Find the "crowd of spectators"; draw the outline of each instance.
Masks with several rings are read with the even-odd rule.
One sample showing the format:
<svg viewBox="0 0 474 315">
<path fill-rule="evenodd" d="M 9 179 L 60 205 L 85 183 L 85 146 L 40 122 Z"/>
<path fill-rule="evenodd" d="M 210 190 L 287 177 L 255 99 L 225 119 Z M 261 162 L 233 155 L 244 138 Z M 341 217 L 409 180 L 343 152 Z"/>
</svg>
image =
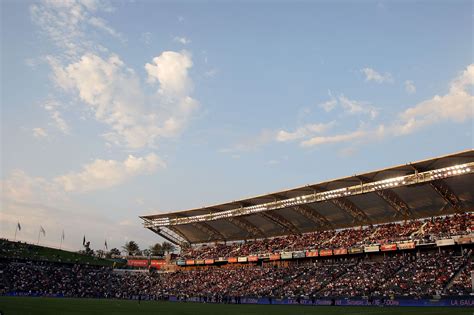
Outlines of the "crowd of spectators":
<svg viewBox="0 0 474 315">
<path fill-rule="evenodd" d="M 446 288 L 446 293 L 450 295 L 467 295 L 471 293 L 472 285 L 472 280 L 471 275 L 473 271 L 473 262 L 469 262 L 461 271 L 459 275 L 455 278 L 450 287 Z"/>
<path fill-rule="evenodd" d="M 456 255 L 450 251 L 436 252 L 420 253 L 418 257 L 414 257 L 401 267 L 400 271 L 394 275 L 391 279 L 384 284 L 384 291 L 392 295 L 414 296 L 429 295 L 440 295 L 445 287 L 462 265 L 466 264 L 466 255 Z"/>
<path fill-rule="evenodd" d="M 181 253 L 181 257 L 187 259 L 199 259 L 238 256 L 286 251 L 306 250 L 316 248 L 324 248 L 328 249 L 345 248 L 374 244 L 382 244 L 407 240 L 425 242 L 456 235 L 469 234 L 474 228 L 474 213 L 465 213 L 423 220 L 413 220 L 402 222 L 367 226 L 338 230 L 331 230 L 319 231 L 297 235 L 290 235 L 266 239 L 252 240 L 241 243 L 207 245 L 200 247 L 191 248 Z"/>
<path fill-rule="evenodd" d="M 121 298 L 128 299 L 138 296 L 145 296 L 152 299 L 165 299 L 169 296 L 178 296 L 185 299 L 192 297 L 205 297 L 212 301 L 224 301 L 230 297 L 245 296 L 260 297 L 321 298 L 368 296 L 386 297 L 395 296 L 419 297 L 445 293 L 458 295 L 469 293 L 470 251 L 436 251 L 415 252 L 393 255 L 370 257 L 306 260 L 300 263 L 296 261 L 280 266 L 266 263 L 261 266 L 249 265 L 231 268 L 228 264 L 226 268 L 216 266 L 164 273 L 143 271 L 118 271 L 108 267 L 46 262 L 18 261 L 0 261 L 0 294 L 15 292 L 19 294 L 92 298 Z"/>
</svg>

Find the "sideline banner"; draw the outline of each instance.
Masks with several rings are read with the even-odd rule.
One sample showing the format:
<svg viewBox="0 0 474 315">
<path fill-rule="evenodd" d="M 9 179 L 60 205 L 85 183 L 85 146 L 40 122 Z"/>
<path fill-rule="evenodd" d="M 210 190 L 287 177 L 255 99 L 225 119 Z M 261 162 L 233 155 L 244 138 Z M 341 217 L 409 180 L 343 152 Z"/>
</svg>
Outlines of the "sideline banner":
<svg viewBox="0 0 474 315">
<path fill-rule="evenodd" d="M 329 256 L 333 255 L 333 250 L 331 249 L 322 249 L 324 250 L 320 250 L 320 256 Z"/>
<path fill-rule="evenodd" d="M 436 243 L 437 246 L 446 246 L 453 245 L 455 244 L 454 239 L 444 239 L 440 240 L 437 240 Z"/>
<path fill-rule="evenodd" d="M 334 249 L 334 255 L 344 255 L 348 253 L 346 248 L 337 248 L 339 249 Z"/>
<path fill-rule="evenodd" d="M 280 254 L 270 254 L 270 260 L 279 260 L 280 258 Z"/>
<path fill-rule="evenodd" d="M 369 246 L 365 246 L 364 248 L 364 252 L 378 252 L 379 250 L 379 246 L 377 245 L 373 245 Z"/>
<path fill-rule="evenodd" d="M 398 243 L 397 245 L 398 249 L 414 249 L 415 247 L 415 243 L 413 242 L 408 242 L 404 243 Z"/>
<path fill-rule="evenodd" d="M 291 259 L 293 258 L 293 254 L 290 252 L 283 252 L 279 255 L 281 255 L 281 259 Z"/>
<path fill-rule="evenodd" d="M 148 265 L 148 260 L 144 259 L 142 260 L 127 260 L 127 264 L 128 266 L 139 267 L 147 267 Z"/>
<path fill-rule="evenodd" d="M 439 299 L 419 299 L 405 298 L 383 299 L 375 299 L 371 300 L 360 298 L 347 298 L 343 299 L 339 298 L 333 299 L 329 298 L 319 299 L 307 299 L 275 298 L 263 297 L 259 298 L 253 297 L 241 297 L 240 302 L 242 304 L 259 304 L 298 305 L 303 305 L 326 306 L 334 305 L 341 306 L 368 306 L 379 307 L 383 305 L 387 307 L 394 306 L 398 307 L 398 306 L 439 307 L 474 307 L 474 297 L 455 297 Z M 180 300 L 174 296 L 170 296 L 168 301 L 175 302 L 186 301 L 184 300 Z M 204 302 L 197 297 L 191 297 L 185 300 L 189 301 Z M 235 303 L 235 299 L 232 299 L 231 303 Z M 12 293 L 8 294 L 15 296 Z"/>
<path fill-rule="evenodd" d="M 397 245 L 395 244 L 383 244 L 380 249 L 382 250 L 380 251 L 393 251 L 397 249 Z"/>
<path fill-rule="evenodd" d="M 352 254 L 357 254 L 362 253 L 364 252 L 363 248 L 359 247 L 353 247 L 349 249 L 349 253 Z"/>
<path fill-rule="evenodd" d="M 305 256 L 305 252 L 303 251 L 296 251 L 298 252 L 293 252 L 293 258 L 304 258 Z"/>
<path fill-rule="evenodd" d="M 306 257 L 318 257 L 319 255 L 319 254 L 318 250 L 315 250 L 311 251 L 307 251 L 306 253 Z"/>
</svg>

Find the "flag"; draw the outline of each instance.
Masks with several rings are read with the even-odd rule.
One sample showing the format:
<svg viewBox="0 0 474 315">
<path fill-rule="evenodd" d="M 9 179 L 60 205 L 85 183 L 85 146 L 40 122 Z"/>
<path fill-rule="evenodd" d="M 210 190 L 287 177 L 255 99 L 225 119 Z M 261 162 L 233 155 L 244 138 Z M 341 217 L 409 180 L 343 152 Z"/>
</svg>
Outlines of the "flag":
<svg viewBox="0 0 474 315">
<path fill-rule="evenodd" d="M 86 238 L 85 240 L 85 236 L 84 234 L 83 241 L 83 246 L 85 246 Z"/>
<path fill-rule="evenodd" d="M 106 239 L 104 245 L 107 250 L 108 250 L 108 247 Z"/>
<path fill-rule="evenodd" d="M 45 236 L 45 231 L 43 227 L 41 225 L 40 227 L 40 233 L 43 233 L 43 236 Z"/>
<path fill-rule="evenodd" d="M 18 231 L 21 231 L 21 226 L 19 222 L 18 221 L 17 226 Z"/>
<path fill-rule="evenodd" d="M 61 239 L 64 240 L 65 238 L 64 230 L 63 229 Z"/>
</svg>

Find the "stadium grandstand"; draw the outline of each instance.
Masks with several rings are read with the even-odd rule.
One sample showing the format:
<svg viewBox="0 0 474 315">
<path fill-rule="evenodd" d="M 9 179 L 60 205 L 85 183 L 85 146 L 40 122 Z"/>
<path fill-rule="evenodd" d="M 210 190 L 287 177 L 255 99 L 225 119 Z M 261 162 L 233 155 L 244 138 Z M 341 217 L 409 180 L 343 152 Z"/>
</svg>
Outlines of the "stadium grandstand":
<svg viewBox="0 0 474 315">
<path fill-rule="evenodd" d="M 222 304 L 266 304 L 395 306 L 474 306 L 473 294 L 474 204 L 474 150 L 463 152 L 311 185 L 199 209 L 143 216 L 144 226 L 180 247 L 180 254 L 168 256 L 162 265 L 154 267 L 152 259 L 146 257 L 129 259 L 128 266 L 135 269 L 124 270 L 104 261 L 83 261 L 76 256 L 66 259 L 55 259 L 59 253 L 55 252 L 44 259 L 44 248 L 3 240 L 0 255 L 0 296 L 34 296 L 199 302 Z"/>
<path fill-rule="evenodd" d="M 285 235 L 302 235 L 309 232 L 335 231 L 340 229 L 419 219 L 464 212 L 474 209 L 474 153 L 472 149 L 463 152 L 383 169 L 329 181 L 211 206 L 169 213 L 143 216 L 144 226 L 168 240 L 183 247 L 201 243 L 224 243 L 230 241 L 257 239 L 265 239 Z"/>
</svg>

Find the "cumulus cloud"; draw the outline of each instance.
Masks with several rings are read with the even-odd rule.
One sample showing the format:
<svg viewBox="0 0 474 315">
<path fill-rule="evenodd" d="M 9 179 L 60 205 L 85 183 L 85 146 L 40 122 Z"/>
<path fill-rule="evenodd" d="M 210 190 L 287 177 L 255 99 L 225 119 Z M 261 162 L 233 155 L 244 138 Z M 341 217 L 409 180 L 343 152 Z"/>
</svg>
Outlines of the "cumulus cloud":
<svg viewBox="0 0 474 315">
<path fill-rule="evenodd" d="M 301 146 L 306 147 L 311 147 L 324 144 L 343 142 L 352 141 L 359 139 L 367 135 L 367 132 L 362 130 L 357 130 L 355 131 L 343 134 L 334 135 L 326 136 L 319 136 L 300 142 Z"/>
<path fill-rule="evenodd" d="M 42 128 L 37 127 L 32 129 L 33 136 L 36 138 L 44 138 L 48 136 L 47 132 Z"/>
<path fill-rule="evenodd" d="M 319 107 L 323 109 L 327 112 L 333 111 L 334 109 L 339 108 L 345 113 L 350 115 L 359 114 L 369 115 L 370 119 L 375 119 L 378 114 L 378 110 L 373 106 L 369 103 L 364 101 L 359 101 L 351 99 L 342 94 L 336 97 L 329 93 L 331 99 L 318 105 Z"/>
<path fill-rule="evenodd" d="M 169 51 L 165 51 L 159 56 L 154 58 L 152 63 L 147 63 L 145 66 L 148 76 L 148 81 L 151 83 L 159 82 L 160 85 L 159 92 L 164 95 L 182 97 L 188 94 L 192 87 L 191 81 L 188 75 L 188 70 L 193 65 L 190 54 L 186 51 L 179 52 Z"/>
<path fill-rule="evenodd" d="M 157 168 L 161 168 L 165 167 L 165 163 L 155 154 L 152 153 L 144 157 L 135 157 L 131 154 L 125 161 L 121 162 L 114 160 L 104 160 L 98 159 L 89 164 L 83 166 L 82 170 L 78 172 L 72 172 L 55 178 L 54 182 L 59 184 L 62 189 L 67 192 L 84 192 L 112 187 L 122 183 L 129 178 L 142 174 L 146 174 L 154 172 Z"/>
<path fill-rule="evenodd" d="M 80 0 L 58 1 L 44 0 L 30 6 L 30 12 L 32 20 L 39 27 L 40 31 L 56 45 L 63 53 L 63 57 L 70 58 L 77 57 L 89 51 L 102 51 L 107 49 L 102 46 L 89 39 L 87 35 L 90 30 L 99 30 L 118 38 L 122 38 L 120 34 L 107 24 L 107 22 L 96 15 L 100 12 L 107 12 L 113 9 L 107 2 L 92 0 Z"/>
<path fill-rule="evenodd" d="M 405 83 L 405 89 L 407 93 L 412 94 L 416 92 L 416 86 L 415 86 L 413 81 L 409 80 L 406 80 Z"/>
<path fill-rule="evenodd" d="M 333 99 L 327 101 L 320 104 L 318 105 L 322 108 L 327 112 L 329 112 L 336 108 L 336 107 L 338 104 L 337 100 L 335 98 L 331 98 Z"/>
<path fill-rule="evenodd" d="M 107 21 L 103 19 L 98 17 L 93 16 L 88 19 L 89 24 L 97 28 L 102 30 L 106 33 L 122 41 L 122 42 L 125 41 L 123 35 L 108 25 Z"/>
<path fill-rule="evenodd" d="M 74 202 L 59 184 L 41 177 L 33 177 L 20 170 L 13 170 L 6 179 L 0 181 L 2 204 L 0 226 L 0 237 L 14 238 L 16 223 L 21 222 L 22 230 L 16 234 L 18 240 L 36 243 L 38 234 L 39 225 L 41 224 L 47 232 L 45 237 L 41 239 L 41 244 L 57 247 L 63 229 L 66 237 L 62 247 L 72 250 L 76 250 L 82 246 L 82 238 L 85 233 L 94 248 L 101 248 L 106 236 L 110 247 L 120 247 L 127 237 L 147 246 L 152 243 L 155 236 L 138 227 L 138 217 L 136 224 L 124 227 L 119 225 L 119 220 L 114 217 L 108 217 L 99 209 Z M 135 217 L 141 214 L 137 212 L 129 215 Z"/>
<path fill-rule="evenodd" d="M 397 115 L 396 121 L 387 125 L 381 124 L 373 128 L 360 129 L 342 134 L 311 138 L 300 143 L 304 147 L 310 147 L 330 143 L 362 141 L 369 141 L 386 137 L 401 136 L 411 134 L 423 128 L 442 122 L 447 122 L 461 123 L 470 120 L 474 118 L 474 96 L 470 93 L 474 84 L 474 64 L 471 64 L 456 78 L 451 83 L 448 93 L 444 95 L 436 95 L 432 98 L 421 102 L 412 107 L 406 109 Z"/>
<path fill-rule="evenodd" d="M 318 106 L 328 111 L 339 108 L 345 113 L 350 114 L 363 113 L 368 114 L 371 119 L 369 123 L 363 123 L 355 130 L 334 134 L 319 134 L 327 131 L 335 122 L 312 124 L 308 124 L 298 128 L 292 132 L 281 130 L 265 138 L 265 143 L 273 140 L 277 142 L 296 141 L 303 147 L 315 147 L 327 144 L 344 143 L 358 144 L 384 138 L 407 135 L 437 123 L 444 122 L 462 123 L 474 118 L 474 97 L 471 93 L 474 85 L 474 64 L 471 64 L 451 82 L 448 93 L 444 95 L 436 95 L 432 98 L 421 102 L 400 112 L 388 123 L 372 124 L 378 113 L 374 107 L 367 103 L 349 99 L 343 95 L 334 98 L 330 92 L 331 100 Z M 354 151 L 351 147 L 348 151 Z M 262 143 L 255 141 L 251 143 Z M 242 149 L 247 147 L 241 145 Z"/>
<path fill-rule="evenodd" d="M 371 119 L 374 119 L 378 114 L 378 113 L 377 109 L 372 106 L 368 103 L 349 99 L 343 95 L 339 96 L 339 101 L 345 112 L 352 114 L 362 113 L 367 114 L 369 115 Z"/>
<path fill-rule="evenodd" d="M 50 117 L 52 121 L 51 125 L 55 127 L 64 134 L 69 134 L 70 132 L 70 127 L 67 122 L 63 119 L 62 115 L 59 109 L 60 109 L 61 106 L 58 101 L 54 100 L 48 100 L 42 105 L 45 110 L 50 113 Z"/>
<path fill-rule="evenodd" d="M 133 69 L 127 67 L 123 61 L 116 55 L 112 54 L 106 59 L 94 54 L 87 54 L 81 57 L 79 61 L 63 67 L 56 63 L 51 63 L 57 85 L 66 91 L 77 92 L 79 97 L 92 111 L 98 121 L 107 124 L 112 130 L 103 135 L 107 141 L 133 149 L 137 149 L 153 145 L 158 138 L 175 136 L 181 132 L 192 113 L 197 109 L 199 103 L 190 96 L 192 89 L 192 81 L 188 75 L 188 68 L 192 67 L 191 56 L 186 52 L 174 52 L 168 51 L 153 59 L 153 64 L 145 64 L 149 83 L 159 83 L 158 95 L 148 95 L 144 92 L 139 78 Z"/>
<path fill-rule="evenodd" d="M 399 114 L 399 121 L 392 126 L 393 133 L 397 135 L 403 135 L 412 133 L 421 128 L 443 121 L 449 121 L 459 123 L 463 122 L 474 117 L 474 97 L 470 92 L 474 83 L 474 64 L 471 64 L 456 78 L 450 84 L 449 92 L 444 95 L 435 95 L 432 99 L 426 100 L 413 107 L 408 108 Z"/>
<path fill-rule="evenodd" d="M 7 197 L 10 199 L 20 201 L 35 200 L 41 202 L 46 202 L 49 200 L 62 200 L 66 199 L 65 194 L 70 192 L 81 193 L 109 188 L 123 183 L 133 177 L 153 173 L 160 168 L 165 168 L 166 164 L 154 152 L 142 157 L 137 157 L 130 155 L 123 161 L 97 159 L 90 163 L 83 166 L 81 171 L 74 171 L 48 179 L 41 177 L 34 177 L 30 176 L 21 170 L 13 170 L 6 180 L 1 181 L 2 197 Z"/>
<path fill-rule="evenodd" d="M 322 133 L 326 131 L 333 126 L 335 122 L 328 122 L 330 123 L 308 124 L 298 128 L 294 132 L 290 132 L 283 130 L 278 131 L 276 135 L 276 141 L 283 142 L 292 141 L 300 139 L 305 138 L 314 134 Z"/>
<path fill-rule="evenodd" d="M 385 83 L 385 82 L 389 83 L 393 82 L 392 74 L 388 73 L 382 74 L 373 69 L 369 67 L 367 67 L 360 70 L 365 75 L 366 79 L 366 81 L 373 81 L 380 84 L 381 83 Z"/>
<path fill-rule="evenodd" d="M 160 138 L 174 137 L 180 134 L 193 114 L 199 106 L 199 102 L 192 97 L 193 83 L 188 73 L 193 64 L 191 54 L 185 51 L 180 52 L 166 51 L 153 58 L 152 62 L 145 65 L 149 82 L 157 89 L 157 93 L 148 93 L 149 89 L 143 87 L 142 81 L 135 71 L 126 65 L 118 55 L 111 53 L 91 36 L 91 30 L 96 30 L 122 40 L 123 36 L 109 25 L 99 14 L 113 9 L 106 3 L 97 0 L 72 0 L 65 2 L 45 0 L 31 5 L 30 9 L 33 22 L 39 26 L 41 31 L 63 52 L 53 56 L 49 55 L 44 58 L 52 69 L 52 78 L 57 87 L 80 99 L 97 120 L 111 128 L 102 135 L 107 142 L 106 146 L 117 145 L 136 150 L 146 147 L 155 147 Z M 59 107 L 50 110 L 53 123 L 64 133 L 69 133 L 69 127 L 62 117 Z M 146 33 L 145 41 L 149 42 L 150 33 Z M 189 39 L 180 38 L 181 42 L 189 43 Z"/>
</svg>

